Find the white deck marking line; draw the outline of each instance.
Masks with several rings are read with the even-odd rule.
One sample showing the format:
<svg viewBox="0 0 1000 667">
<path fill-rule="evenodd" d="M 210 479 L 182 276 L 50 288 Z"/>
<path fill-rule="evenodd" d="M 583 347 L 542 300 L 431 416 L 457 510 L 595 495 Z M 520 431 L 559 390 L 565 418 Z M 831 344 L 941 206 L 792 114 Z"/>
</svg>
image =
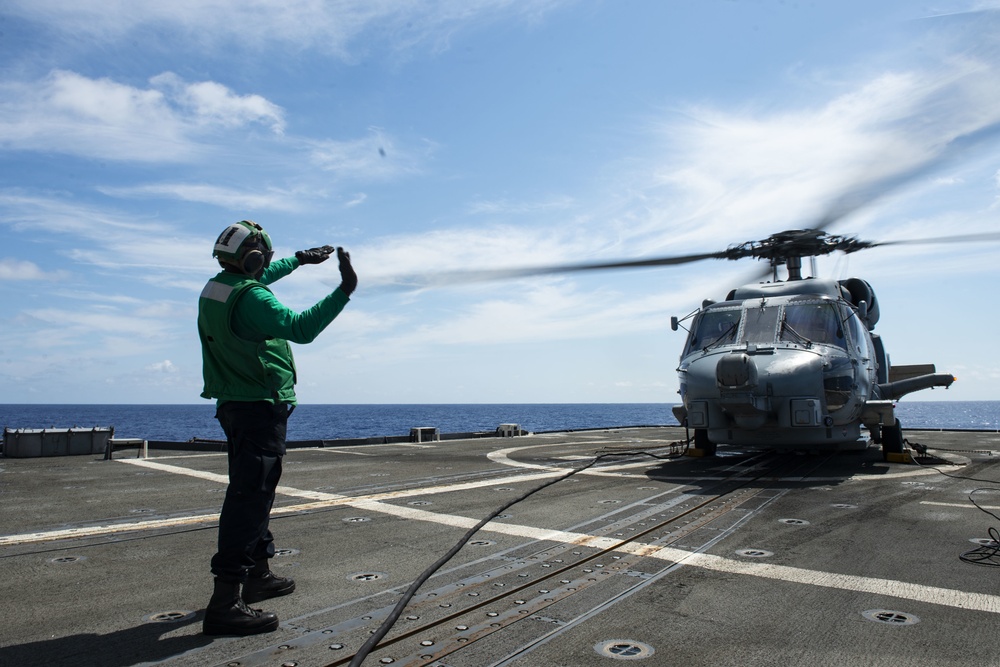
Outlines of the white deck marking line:
<svg viewBox="0 0 1000 667">
<path fill-rule="evenodd" d="M 226 452 L 214 452 L 212 453 L 198 453 L 174 455 L 161 455 L 156 457 L 156 460 L 187 459 L 198 458 L 223 457 L 227 456 Z"/>
<path fill-rule="evenodd" d="M 210 523 L 219 519 L 219 513 L 202 515 L 179 517 L 168 519 L 151 520 L 89 526 L 51 531 L 0 536 L 0 547 L 10 546 L 75 538 L 88 538 L 127 532 L 196 525 L 202 523 Z"/>
<path fill-rule="evenodd" d="M 905 478 L 933 474 L 938 471 L 931 469 L 915 469 L 896 473 L 853 475 L 847 478 L 841 477 L 810 477 L 805 480 L 814 483 L 825 482 L 866 481 Z M 494 462 L 512 467 L 526 469 L 552 470 L 556 469 L 549 466 L 516 461 L 508 456 L 517 451 L 539 447 L 551 447 L 563 445 L 567 443 L 547 443 L 502 449 L 488 453 L 487 457 Z M 616 472 L 621 470 L 644 467 L 649 468 L 663 464 L 651 461 L 617 465 L 611 465 L 585 471 L 581 473 L 585 475 L 617 477 L 641 477 L 644 475 L 629 475 Z M 699 477 L 704 481 L 718 481 L 725 480 L 743 481 L 744 478 L 712 477 Z M 799 480 L 799 477 L 777 478 L 782 481 Z M 593 444 L 591 443 L 573 443 L 577 444 Z"/>
<path fill-rule="evenodd" d="M 302 490 L 282 485 L 277 488 L 278 494 L 321 501 L 335 501 L 386 500 L 442 493 L 532 481 L 556 476 L 568 473 L 568 469 L 554 469 L 546 472 L 517 474 L 503 477 L 429 487 L 414 488 L 354 497 L 315 491 Z M 193 470 L 179 466 L 164 464 L 148 459 L 122 459 L 117 462 L 215 481 L 224 484 L 228 484 L 228 476 L 204 471 Z"/>
<path fill-rule="evenodd" d="M 565 474 L 566 470 L 551 473 L 531 473 L 477 481 L 372 494 L 367 496 L 353 497 L 316 491 L 302 490 L 282 485 L 277 488 L 277 494 L 312 500 L 315 502 L 273 508 L 272 517 L 311 510 L 324 509 L 340 505 L 351 506 L 359 502 L 404 499 L 409 497 L 430 495 L 488 487 L 493 487 L 539 480 Z M 219 513 L 120 523 L 104 524 L 41 532 L 0 536 L 0 547 L 73 538 L 86 538 L 132 531 L 149 530 L 204 524 L 218 521 Z M 228 476 L 220 474 L 196 470 L 146 459 L 121 459 L 116 462 L 193 477 L 228 485 Z"/>
<path fill-rule="evenodd" d="M 399 447 L 424 449 L 431 448 L 437 448 L 437 445 L 408 443 L 379 443 L 375 444 L 357 445 L 360 447 L 364 447 L 365 449 L 379 447 Z M 325 452 L 348 453 L 359 453 L 347 450 L 343 447 L 325 447 L 310 447 L 300 448 L 295 451 L 316 451 Z"/>
<path fill-rule="evenodd" d="M 772 564 L 743 562 L 719 556 L 642 543 L 626 543 L 615 538 L 514 524 L 490 522 L 481 530 L 507 535 L 605 549 L 610 548 L 627 553 L 714 571 L 872 594 L 970 610 L 1000 614 L 1000 596 L 954 590 L 887 579 L 832 573 Z M 300 508 L 323 507 L 340 504 L 407 519 L 469 529 L 479 520 L 460 516 L 435 513 L 415 508 L 384 503 L 380 499 L 401 497 L 401 493 L 426 495 L 427 490 L 413 490 L 356 498 L 295 489 L 290 487 L 279 487 L 282 493 L 324 501 L 296 506 Z M 143 460 L 124 459 L 123 462 L 201 478 L 226 481 L 226 476 Z M 133 522 L 131 526 L 161 527 L 194 521 L 203 522 L 218 519 L 218 514 L 144 522 Z M 496 479 L 488 482 L 434 487 L 440 489 L 472 488 L 496 484 Z M 109 532 L 121 531 L 124 525 L 94 527 Z M 79 536 L 86 528 L 55 532 Z M 0 537 L 0 545 L 21 543 L 8 541 L 19 536 Z M 525 475 L 520 480 L 552 476 L 553 475 Z M 43 539 L 57 539 L 47 532 L 48 537 Z M 282 508 L 286 513 L 293 508 Z"/>
<path fill-rule="evenodd" d="M 975 611 L 981 611 L 1000 614 L 1000 596 L 962 591 L 887 579 L 832 573 L 772 564 L 743 562 L 703 553 L 691 554 L 685 559 L 683 550 L 665 549 L 653 557 L 699 567 L 718 572 L 747 575 L 774 580 L 845 590 Z"/>
<path fill-rule="evenodd" d="M 712 571 L 752 576 L 774 580 L 825 587 L 966 609 L 1000 614 L 1000 596 L 960 591 L 887 579 L 831 573 L 787 566 L 746 562 L 713 555 L 641 543 L 626 543 L 614 538 L 513 524 L 490 522 L 481 530 L 514 536 L 603 549 L 612 548 L 616 550 L 669 562 L 693 566 Z M 475 525 L 477 520 L 459 516 L 439 514 L 415 508 L 396 506 L 368 500 L 350 504 L 360 509 L 389 514 L 410 520 L 424 521 L 467 529 Z"/>
<path fill-rule="evenodd" d="M 569 443 L 547 443 L 495 450 L 487 454 L 487 458 L 493 462 L 512 467 L 526 469 L 547 470 L 551 471 L 560 469 L 549 466 L 515 461 L 509 458 L 509 454 L 522 450 L 544 447 L 564 446 Z M 585 475 L 598 476 L 621 477 L 625 476 L 634 477 L 642 477 L 638 475 L 628 475 L 619 473 L 618 471 L 636 468 L 650 468 L 661 464 L 652 459 L 647 461 L 625 464 L 603 466 L 587 470 L 580 473 Z M 605 444 L 587 442 L 574 444 Z M 582 458 L 587 459 L 597 458 L 595 455 Z M 663 449 L 658 447 L 653 449 Z"/>
<path fill-rule="evenodd" d="M 936 470 L 925 468 L 921 468 L 906 471 L 881 474 L 856 474 L 849 478 L 851 481 L 879 481 L 889 479 L 902 479 L 910 477 L 921 476 L 936 474 L 940 474 Z"/>
<path fill-rule="evenodd" d="M 918 504 L 925 505 L 959 508 L 964 509 L 977 509 L 981 508 L 985 510 L 1000 510 L 1000 506 L 982 505 L 981 503 L 978 508 L 970 502 L 966 503 L 953 503 L 929 501 L 922 501 Z"/>
</svg>

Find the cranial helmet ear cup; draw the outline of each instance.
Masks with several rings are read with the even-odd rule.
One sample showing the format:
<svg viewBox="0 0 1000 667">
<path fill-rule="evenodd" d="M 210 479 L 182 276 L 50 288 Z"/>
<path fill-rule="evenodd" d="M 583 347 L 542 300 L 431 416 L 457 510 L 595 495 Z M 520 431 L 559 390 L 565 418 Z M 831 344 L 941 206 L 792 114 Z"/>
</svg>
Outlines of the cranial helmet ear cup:
<svg viewBox="0 0 1000 667">
<path fill-rule="evenodd" d="M 264 268 L 265 260 L 264 254 L 260 250 L 254 249 L 246 253 L 243 257 L 240 263 L 240 269 L 245 273 L 249 275 L 255 275 Z"/>
</svg>

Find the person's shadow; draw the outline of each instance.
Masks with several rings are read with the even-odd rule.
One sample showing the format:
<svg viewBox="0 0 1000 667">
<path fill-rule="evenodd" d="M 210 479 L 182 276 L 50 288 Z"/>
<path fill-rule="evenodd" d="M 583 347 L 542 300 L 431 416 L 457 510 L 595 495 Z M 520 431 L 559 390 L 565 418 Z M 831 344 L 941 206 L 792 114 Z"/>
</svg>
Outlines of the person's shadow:
<svg viewBox="0 0 1000 667">
<path fill-rule="evenodd" d="M 214 638 L 200 634 L 161 638 L 161 636 L 191 623 L 200 623 L 205 611 L 200 611 L 187 618 L 174 622 L 150 622 L 107 634 L 78 634 L 0 648 L 0 664 L 24 666 L 44 665 L 48 667 L 78 667 L 82 665 L 97 667 L 129 667 L 140 663 L 161 661 L 210 644 Z"/>
</svg>

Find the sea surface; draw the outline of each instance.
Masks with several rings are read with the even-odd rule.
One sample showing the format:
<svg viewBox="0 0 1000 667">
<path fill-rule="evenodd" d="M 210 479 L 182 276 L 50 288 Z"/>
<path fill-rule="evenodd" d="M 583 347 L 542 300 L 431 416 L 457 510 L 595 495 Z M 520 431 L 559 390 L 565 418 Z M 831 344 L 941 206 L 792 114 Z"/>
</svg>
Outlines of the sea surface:
<svg viewBox="0 0 1000 667">
<path fill-rule="evenodd" d="M 549 404 L 299 405 L 289 421 L 288 440 L 332 439 L 408 435 L 412 427 L 436 427 L 442 433 L 493 431 L 502 423 L 513 423 L 528 431 L 539 432 L 629 426 L 677 425 L 669 404 L 644 403 L 634 404 Z M 225 439 L 214 415 L 214 404 L 207 403 L 190 405 L 70 405 L 12 404 L 0 405 L 0 425 L 9 428 L 115 427 L 115 437 L 182 442 L 194 439 Z M 1000 430 L 1000 401 L 943 402 L 899 402 L 896 411 L 904 429 Z"/>
</svg>

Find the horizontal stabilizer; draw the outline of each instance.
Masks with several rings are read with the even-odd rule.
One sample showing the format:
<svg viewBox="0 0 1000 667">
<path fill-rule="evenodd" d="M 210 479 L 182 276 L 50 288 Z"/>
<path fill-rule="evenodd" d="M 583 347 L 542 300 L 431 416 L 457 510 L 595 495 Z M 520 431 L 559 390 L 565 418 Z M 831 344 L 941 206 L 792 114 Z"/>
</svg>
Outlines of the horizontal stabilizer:
<svg viewBox="0 0 1000 667">
<path fill-rule="evenodd" d="M 935 374 L 936 369 L 934 364 L 917 364 L 913 365 L 890 366 L 888 374 L 889 383 L 904 380 L 923 375 Z"/>
<path fill-rule="evenodd" d="M 917 376 L 877 385 L 879 398 L 895 400 L 911 392 L 934 387 L 949 387 L 955 380 L 953 375 L 945 373 L 932 373 Z"/>
</svg>

